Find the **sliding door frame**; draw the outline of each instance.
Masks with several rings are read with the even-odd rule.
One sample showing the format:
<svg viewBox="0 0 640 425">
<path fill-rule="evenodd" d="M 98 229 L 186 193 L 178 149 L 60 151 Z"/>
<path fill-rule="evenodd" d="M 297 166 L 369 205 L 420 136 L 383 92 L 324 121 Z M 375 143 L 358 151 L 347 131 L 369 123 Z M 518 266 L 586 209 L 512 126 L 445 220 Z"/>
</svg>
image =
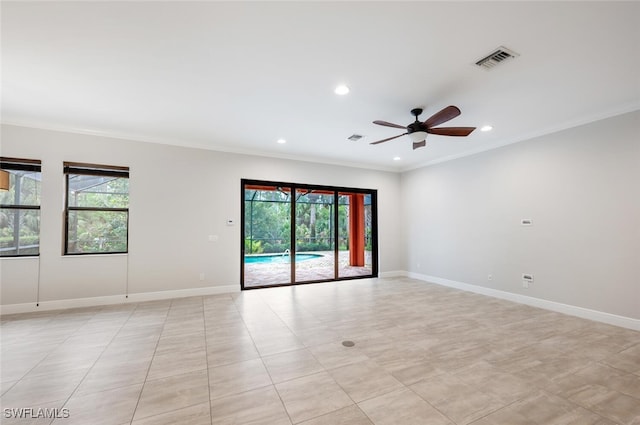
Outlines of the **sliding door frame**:
<svg viewBox="0 0 640 425">
<path fill-rule="evenodd" d="M 241 290 L 245 290 L 326 282 L 372 278 L 378 278 L 378 225 L 377 202 L 377 189 L 368 189 L 307 184 L 247 179 L 241 179 L 241 201 L 240 262 L 240 276 Z M 291 266 L 290 283 L 275 284 L 260 286 L 245 287 L 245 186 L 276 186 L 286 187 L 291 189 L 290 227 L 291 253 L 295 255 L 291 256 Z M 300 282 L 296 281 L 295 270 L 296 265 L 295 256 L 297 252 L 296 243 L 296 193 L 298 189 L 317 191 L 333 192 L 334 206 L 333 210 L 334 242 L 334 278 L 304 281 Z M 367 194 L 371 197 L 371 265 L 372 271 L 370 275 L 339 277 L 339 213 L 338 202 L 340 192 Z"/>
</svg>

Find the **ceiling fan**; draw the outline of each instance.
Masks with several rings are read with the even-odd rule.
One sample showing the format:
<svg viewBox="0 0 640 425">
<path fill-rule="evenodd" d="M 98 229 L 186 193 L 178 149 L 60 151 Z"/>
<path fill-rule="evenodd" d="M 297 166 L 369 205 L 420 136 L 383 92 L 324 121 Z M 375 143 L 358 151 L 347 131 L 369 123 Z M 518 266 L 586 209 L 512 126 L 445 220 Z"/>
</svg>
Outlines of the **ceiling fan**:
<svg viewBox="0 0 640 425">
<path fill-rule="evenodd" d="M 452 105 L 445 108 L 434 114 L 423 122 L 418 121 L 418 116 L 422 114 L 423 108 L 416 108 L 411 110 L 411 114 L 415 117 L 415 121 L 407 126 L 399 125 L 379 120 L 373 121 L 374 124 L 390 127 L 406 129 L 405 133 L 385 139 L 370 143 L 373 145 L 383 143 L 405 135 L 409 135 L 413 142 L 413 150 L 426 146 L 426 138 L 427 134 L 433 134 L 446 136 L 467 137 L 476 127 L 445 127 L 433 128 L 452 119 L 460 115 L 461 113 L 460 109 Z"/>
</svg>

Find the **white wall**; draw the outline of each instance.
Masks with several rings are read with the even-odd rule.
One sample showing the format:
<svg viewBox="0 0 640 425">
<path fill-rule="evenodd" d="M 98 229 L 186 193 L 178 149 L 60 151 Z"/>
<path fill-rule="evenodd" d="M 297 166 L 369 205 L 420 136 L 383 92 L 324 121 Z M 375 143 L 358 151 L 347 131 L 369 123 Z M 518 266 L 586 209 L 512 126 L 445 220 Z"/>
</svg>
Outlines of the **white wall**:
<svg viewBox="0 0 640 425">
<path fill-rule="evenodd" d="M 42 159 L 41 259 L 0 259 L 1 305 L 35 303 L 40 275 L 40 302 L 90 297 L 121 296 L 127 290 L 132 294 L 191 289 L 239 288 L 240 260 L 240 178 L 378 189 L 379 208 L 380 272 L 405 271 L 419 277 L 441 279 L 640 320 L 640 287 L 637 276 L 640 259 L 640 112 L 635 112 L 456 160 L 400 174 L 226 153 L 3 125 L 1 156 Z M 131 166 L 130 254 L 109 256 L 61 256 L 64 195 L 63 160 Z M 522 288 L 521 273 L 534 273 L 535 281 L 529 289 Z M 533 227 L 519 226 L 522 218 L 533 219 Z M 237 226 L 225 226 L 227 218 L 235 218 Z M 219 235 L 219 242 L 208 242 L 210 234 Z M 199 273 L 205 273 L 205 281 L 199 281 Z"/>
<path fill-rule="evenodd" d="M 640 137 L 640 111 L 627 114 L 445 163 L 407 172 L 402 175 L 403 234 L 407 251 L 405 269 L 413 274 L 494 289 L 640 320 Z M 535 282 L 526 290 L 522 287 L 521 273 L 533 273 Z M 533 227 L 520 226 L 521 218 L 533 219 Z"/>
<path fill-rule="evenodd" d="M 41 246 L 40 265 L 37 259 L 0 258 L 1 305 L 35 303 L 38 286 L 38 266 L 40 279 L 39 293 L 41 302 L 79 298 L 117 296 L 124 294 L 127 288 L 130 294 L 198 288 L 225 287 L 240 288 L 240 222 L 241 178 L 374 189 L 378 189 L 379 217 L 379 264 L 381 273 L 400 270 L 403 263 L 399 243 L 399 211 L 400 175 L 393 173 L 210 151 L 5 125 L 2 129 L 1 156 L 42 159 Z M 130 226 L 128 255 L 77 256 L 62 256 L 63 232 L 64 190 L 63 161 L 85 162 L 130 167 Z M 230 227 L 225 225 L 228 218 L 235 218 L 237 225 Z M 209 242 L 208 235 L 219 235 L 218 242 Z M 199 281 L 199 273 L 205 273 L 205 281 Z"/>
</svg>

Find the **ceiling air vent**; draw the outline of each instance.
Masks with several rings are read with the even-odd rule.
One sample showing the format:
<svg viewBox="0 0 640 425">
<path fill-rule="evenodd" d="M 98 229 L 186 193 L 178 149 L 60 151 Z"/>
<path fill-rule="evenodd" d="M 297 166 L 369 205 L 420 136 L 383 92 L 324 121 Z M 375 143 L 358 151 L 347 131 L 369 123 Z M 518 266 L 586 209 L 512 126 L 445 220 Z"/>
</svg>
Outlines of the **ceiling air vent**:
<svg viewBox="0 0 640 425">
<path fill-rule="evenodd" d="M 504 47 L 505 46 L 500 46 L 491 53 L 478 61 L 476 63 L 477 66 L 487 69 L 491 69 L 502 62 L 506 61 L 506 60 L 515 58 L 519 56 L 519 54 Z"/>
<path fill-rule="evenodd" d="M 354 134 L 349 137 L 348 136 L 348 140 L 355 141 L 357 141 L 363 138 L 363 136 L 358 134 Z"/>
</svg>

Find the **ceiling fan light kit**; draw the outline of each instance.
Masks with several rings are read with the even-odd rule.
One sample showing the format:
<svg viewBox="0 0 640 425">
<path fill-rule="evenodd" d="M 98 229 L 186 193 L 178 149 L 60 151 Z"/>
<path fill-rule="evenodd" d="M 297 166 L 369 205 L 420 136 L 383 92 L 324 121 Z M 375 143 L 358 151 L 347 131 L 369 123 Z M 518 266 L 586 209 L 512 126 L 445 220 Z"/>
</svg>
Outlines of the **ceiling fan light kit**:
<svg viewBox="0 0 640 425">
<path fill-rule="evenodd" d="M 461 110 L 455 106 L 451 105 L 436 113 L 423 122 L 419 121 L 418 118 L 423 112 L 423 108 L 415 108 L 411 110 L 411 114 L 415 117 L 415 121 L 405 127 L 401 125 L 379 120 L 373 121 L 374 124 L 395 128 L 407 129 L 405 133 L 385 139 L 369 143 L 373 145 L 383 143 L 405 135 L 409 135 L 413 143 L 413 150 L 426 146 L 426 140 L 427 134 L 433 134 L 445 136 L 465 137 L 475 130 L 475 127 L 435 127 L 461 115 Z"/>
</svg>

